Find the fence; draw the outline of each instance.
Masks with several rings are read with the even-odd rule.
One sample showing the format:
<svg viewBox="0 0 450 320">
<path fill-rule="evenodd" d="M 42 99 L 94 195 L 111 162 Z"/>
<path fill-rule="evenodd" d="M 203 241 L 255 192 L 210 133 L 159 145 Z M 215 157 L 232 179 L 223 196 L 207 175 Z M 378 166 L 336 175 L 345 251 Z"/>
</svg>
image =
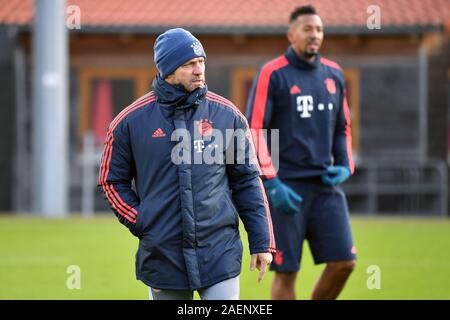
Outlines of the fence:
<svg viewBox="0 0 450 320">
<path fill-rule="evenodd" d="M 425 161 L 403 160 L 395 161 L 391 160 L 365 161 L 358 166 L 354 176 L 342 186 L 348 197 L 350 209 L 355 212 L 373 214 L 379 213 L 396 214 L 438 215 L 446 216 L 448 211 L 448 185 L 447 166 L 444 161 L 430 159 Z"/>
<path fill-rule="evenodd" d="M 445 162 L 438 160 L 417 161 L 411 160 L 396 161 L 390 160 L 378 160 L 376 161 L 364 161 L 357 166 L 355 175 L 344 184 L 343 188 L 347 195 L 351 212 L 370 214 L 384 213 L 389 214 L 402 214 L 435 215 L 446 216 L 448 211 L 448 185 L 447 166 Z M 101 154 L 102 150 L 95 147 L 93 136 L 88 133 L 84 138 L 84 148 L 78 159 L 78 163 L 81 167 L 81 210 L 84 216 L 92 216 L 95 211 L 95 198 L 98 197 L 97 178 Z"/>
</svg>

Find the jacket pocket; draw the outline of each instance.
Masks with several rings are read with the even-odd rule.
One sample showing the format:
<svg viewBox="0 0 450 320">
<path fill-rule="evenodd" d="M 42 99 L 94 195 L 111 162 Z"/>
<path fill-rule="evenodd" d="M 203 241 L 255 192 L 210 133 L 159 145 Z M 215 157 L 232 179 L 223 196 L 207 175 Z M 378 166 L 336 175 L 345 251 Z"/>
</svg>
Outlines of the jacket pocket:
<svg viewBox="0 0 450 320">
<path fill-rule="evenodd" d="M 142 210 L 142 201 L 136 208 L 137 212 L 138 212 L 135 223 L 134 224 L 130 230 L 132 234 L 139 238 L 142 236 L 143 211 Z"/>
<path fill-rule="evenodd" d="M 233 217 L 236 224 L 237 226 L 239 223 L 239 215 L 235 206 L 233 202 L 229 193 L 226 193 L 225 197 L 227 202 L 229 206 L 232 211 Z"/>
</svg>

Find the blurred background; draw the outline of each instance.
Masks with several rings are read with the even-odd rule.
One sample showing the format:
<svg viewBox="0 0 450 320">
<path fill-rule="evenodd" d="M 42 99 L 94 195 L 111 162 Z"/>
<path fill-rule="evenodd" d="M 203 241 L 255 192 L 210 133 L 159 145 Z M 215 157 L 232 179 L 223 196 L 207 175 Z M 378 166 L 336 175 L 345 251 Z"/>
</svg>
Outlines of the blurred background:
<svg viewBox="0 0 450 320">
<path fill-rule="evenodd" d="M 298 5 L 313 4 L 324 22 L 325 32 L 322 55 L 340 64 L 345 74 L 351 111 L 355 175 L 344 184 L 354 225 L 360 267 L 341 297 L 351 299 L 450 298 L 450 270 L 449 185 L 448 172 L 450 158 L 450 0 L 318 0 L 302 1 L 280 0 L 215 0 L 127 1 L 0 0 L 0 240 L 0 299 L 106 298 L 146 299 L 146 289 L 134 280 L 133 265 L 136 242 L 116 221 L 96 184 L 99 163 L 107 126 L 121 110 L 151 89 L 151 82 L 156 73 L 153 57 L 153 45 L 157 35 L 172 27 L 185 27 L 201 40 L 208 56 L 206 75 L 209 89 L 231 100 L 244 112 L 248 93 L 254 76 L 263 63 L 283 53 L 288 47 L 286 35 L 289 14 Z M 91 290 L 70 291 L 65 286 L 66 268 L 71 263 L 99 273 L 96 277 L 90 272 Z M 242 289 L 244 298 L 268 299 L 270 279 L 265 282 L 266 290 L 254 289 L 257 277 L 244 271 Z M 380 291 L 369 290 L 366 285 L 367 267 L 379 265 L 389 284 Z M 300 298 L 306 298 L 319 269 L 305 266 Z M 110 284 L 120 279 L 124 283 L 115 287 Z M 33 279 L 37 287 L 23 284 Z M 65 219 L 42 219 L 58 216 Z M 413 283 L 419 287 L 408 290 Z M 47 276 L 41 270 L 50 270 Z"/>
</svg>

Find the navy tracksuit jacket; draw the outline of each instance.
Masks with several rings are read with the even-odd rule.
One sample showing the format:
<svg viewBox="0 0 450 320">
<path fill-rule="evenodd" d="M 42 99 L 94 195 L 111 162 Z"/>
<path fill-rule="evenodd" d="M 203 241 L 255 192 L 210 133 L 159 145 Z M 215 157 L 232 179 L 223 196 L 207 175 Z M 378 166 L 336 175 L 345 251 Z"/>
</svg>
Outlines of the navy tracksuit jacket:
<svg viewBox="0 0 450 320">
<path fill-rule="evenodd" d="M 255 142 L 263 173 L 266 178 L 277 176 L 286 179 L 294 179 L 321 176 L 329 165 L 339 165 L 348 167 L 353 174 L 354 168 L 351 153 L 350 113 L 345 93 L 344 76 L 339 65 L 318 55 L 313 64 L 301 59 L 290 46 L 285 54 L 265 64 L 255 79 L 250 95 L 247 111 L 249 122 L 255 138 Z M 271 149 L 271 134 L 264 136 L 260 129 L 279 129 L 279 169 L 278 173 L 269 156 Z"/>
<path fill-rule="evenodd" d="M 182 145 L 183 153 L 178 154 L 193 156 L 211 149 L 225 154 L 231 142 L 227 141 L 222 145 L 206 139 L 213 129 L 219 130 L 225 138 L 227 129 L 248 129 L 247 121 L 231 102 L 203 88 L 187 94 L 159 79 L 154 82 L 155 90 L 144 96 L 122 111 L 110 125 L 100 168 L 99 183 L 119 221 L 129 228 L 140 240 L 136 258 L 136 277 L 152 288 L 167 289 L 192 290 L 208 286 L 238 275 L 241 270 L 242 248 L 238 227 L 240 217 L 248 234 L 250 253 L 276 252 L 268 205 L 259 175 L 260 171 L 257 162 L 247 157 L 244 164 L 205 164 L 173 163 L 173 152 L 182 150 L 173 147 Z M 190 139 L 177 137 L 172 141 L 174 129 L 186 129 L 190 134 Z M 253 145 L 247 134 L 243 147 L 248 151 Z M 136 185 L 132 189 L 132 180 Z"/>
</svg>

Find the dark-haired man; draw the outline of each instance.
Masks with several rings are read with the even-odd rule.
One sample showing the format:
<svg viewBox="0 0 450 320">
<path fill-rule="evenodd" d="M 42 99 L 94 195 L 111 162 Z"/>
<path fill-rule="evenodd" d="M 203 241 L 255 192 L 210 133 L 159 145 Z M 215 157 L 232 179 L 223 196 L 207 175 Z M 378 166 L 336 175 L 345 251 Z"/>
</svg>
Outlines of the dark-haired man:
<svg viewBox="0 0 450 320">
<path fill-rule="evenodd" d="M 291 45 L 285 54 L 265 64 L 257 75 L 249 98 L 248 115 L 264 176 L 264 182 L 272 208 L 272 216 L 278 249 L 270 268 L 276 272 L 272 287 L 272 299 L 295 299 L 295 282 L 300 265 L 303 240 L 308 240 L 315 263 L 327 264 L 312 293 L 312 299 L 334 299 L 338 297 L 355 265 L 355 255 L 345 195 L 339 185 L 353 173 L 354 167 L 351 155 L 351 138 L 349 109 L 345 95 L 344 76 L 339 65 L 320 56 L 319 51 L 323 38 L 323 23 L 313 6 L 303 6 L 296 9 L 291 13 L 287 37 Z M 279 171 L 275 170 L 269 157 L 271 143 L 265 140 L 262 129 L 279 129 Z"/>
</svg>

